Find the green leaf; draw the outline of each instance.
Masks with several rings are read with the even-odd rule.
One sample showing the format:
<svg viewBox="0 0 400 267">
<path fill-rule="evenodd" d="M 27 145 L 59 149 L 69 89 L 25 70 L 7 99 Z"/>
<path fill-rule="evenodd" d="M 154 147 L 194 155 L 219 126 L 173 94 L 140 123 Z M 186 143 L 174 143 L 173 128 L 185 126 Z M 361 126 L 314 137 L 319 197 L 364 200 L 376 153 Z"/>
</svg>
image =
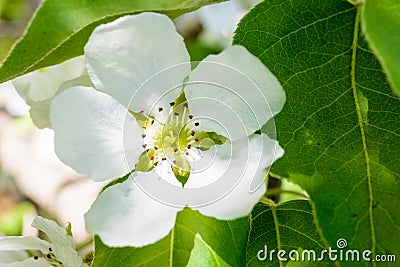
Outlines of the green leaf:
<svg viewBox="0 0 400 267">
<path fill-rule="evenodd" d="M 176 166 L 172 166 L 172 170 L 176 178 L 182 185 L 183 188 L 184 186 L 188 180 L 190 175 L 190 172 L 191 168 L 190 163 L 187 158 L 180 154 L 174 157 L 175 165 Z"/>
<path fill-rule="evenodd" d="M 305 266 L 306 262 L 308 266 L 335 266 L 327 257 L 325 262 L 316 260 L 320 257 L 322 250 L 326 249 L 314 223 L 314 218 L 312 208 L 309 202 L 305 200 L 296 200 L 283 203 L 277 206 L 272 203 L 266 202 L 257 204 L 252 213 L 252 226 L 247 249 L 247 266 L 283 266 L 287 264 L 287 266 L 295 266 L 297 262 L 302 263 L 298 266 Z M 290 259 L 289 254 L 292 250 L 297 251 L 299 261 L 294 261 L 289 265 Z M 279 263 L 277 256 L 278 249 L 287 252 L 282 257 L 288 260 Z M 315 261 L 306 261 L 310 258 L 313 259 L 313 254 L 307 255 L 311 250 L 315 252 Z M 292 252 L 292 258 L 296 258 L 296 254 Z M 303 252 L 305 261 L 301 261 Z"/>
<path fill-rule="evenodd" d="M 198 132 L 196 136 L 199 140 L 200 141 L 194 145 L 197 147 L 201 150 L 207 150 L 211 148 L 212 146 L 217 145 L 221 145 L 225 143 L 227 139 L 227 138 L 214 132 Z"/>
<path fill-rule="evenodd" d="M 400 97 L 400 33 L 400 5 L 398 0 L 367 0 L 362 8 L 362 26 L 372 50 L 375 52 L 383 68 L 387 74 L 389 81 L 392 85 L 393 90 L 396 95 Z"/>
<path fill-rule="evenodd" d="M 48 66 L 60 63 L 70 58 L 78 56 L 83 54 L 83 48 L 95 26 L 112 21 L 122 16 L 147 11 L 161 12 L 173 18 L 185 13 L 196 9 L 202 6 L 223 1 L 224 0 L 197 0 L 193 1 L 171 0 L 141 0 L 131 1 L 115 0 L 117 1 L 103 0 L 94 1 L 88 0 L 47 0 L 42 3 L 25 34 L 15 46 L 0 68 L 0 83 L 35 70 Z"/>
<path fill-rule="evenodd" d="M 110 248 L 103 244 L 98 236 L 95 239 L 95 253 L 93 267 L 103 267 L 114 266 L 122 267 L 141 266 L 184 266 L 188 263 L 192 250 L 195 245 L 195 237 L 198 233 L 204 242 L 224 261 L 231 266 L 245 266 L 245 261 L 246 245 L 250 227 L 248 217 L 232 221 L 219 221 L 213 218 L 203 216 L 198 212 L 187 208 L 178 214 L 175 226 L 168 236 L 154 244 L 140 248 L 127 247 L 121 248 Z"/>
<path fill-rule="evenodd" d="M 217 254 L 215 252 L 201 237 L 199 234 L 196 234 L 193 249 L 192 249 L 188 264 L 186 265 L 187 267 L 208 266 L 219 266 L 223 267 L 230 266 Z"/>
<path fill-rule="evenodd" d="M 139 158 L 137 163 L 135 166 L 135 171 L 146 172 L 150 171 L 151 170 L 155 167 L 150 159 L 155 153 L 154 149 L 149 149 L 145 151 L 139 156 Z"/>
<path fill-rule="evenodd" d="M 400 100 L 394 96 L 379 63 L 369 48 L 360 31 L 361 8 L 345 1 L 331 0 L 299 0 L 293 1 L 267 0 L 256 6 L 239 24 L 234 43 L 243 45 L 256 56 L 277 76 L 287 95 L 287 100 L 282 112 L 275 117 L 278 140 L 285 150 L 285 156 L 274 164 L 272 171 L 282 177 L 287 177 L 305 189 L 314 203 L 318 224 L 329 245 L 334 247 L 339 237 L 348 240 L 348 248 L 364 250 L 369 249 L 376 254 L 400 254 L 400 214 L 398 210 L 400 203 L 400 119 Z M 341 266 L 358 266 L 355 262 L 339 262 Z"/>
</svg>

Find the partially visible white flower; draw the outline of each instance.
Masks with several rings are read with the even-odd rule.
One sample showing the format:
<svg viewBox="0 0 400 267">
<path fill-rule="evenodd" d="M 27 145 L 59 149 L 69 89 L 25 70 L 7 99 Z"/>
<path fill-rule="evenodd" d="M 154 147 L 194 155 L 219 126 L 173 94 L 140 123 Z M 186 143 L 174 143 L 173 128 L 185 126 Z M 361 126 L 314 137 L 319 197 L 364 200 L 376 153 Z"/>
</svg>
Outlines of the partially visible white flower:
<svg viewBox="0 0 400 267">
<path fill-rule="evenodd" d="M 90 81 L 87 76 L 83 55 L 59 64 L 41 69 L 17 78 L 12 81 L 13 85 L 29 106 L 31 106 L 30 113 L 32 120 L 38 128 L 51 128 L 48 116 L 50 104 L 51 100 L 65 89 L 73 85 L 90 85 Z M 65 86 L 62 85 L 67 82 Z"/>
<path fill-rule="evenodd" d="M 113 22 L 96 28 L 85 47 L 85 58 L 90 78 L 96 88 L 77 86 L 69 88 L 54 98 L 51 105 L 50 118 L 55 134 L 55 149 L 57 154 L 66 164 L 98 181 L 125 176 L 134 169 L 140 155 L 144 155 L 154 168 L 150 172 L 135 171 L 125 182 L 109 187 L 101 194 L 85 217 L 88 231 L 99 235 L 106 244 L 113 246 L 143 246 L 157 241 L 167 235 L 174 225 L 177 212 L 187 206 L 207 216 L 228 220 L 248 215 L 266 190 L 262 174 L 263 170 L 284 154 L 277 141 L 264 134 L 253 134 L 282 109 L 286 96 L 275 76 L 254 56 L 241 46 L 231 46 L 218 55 L 206 57 L 192 72 L 189 55 L 182 38 L 176 31 L 171 20 L 162 14 L 144 13 L 138 15 L 122 17 Z M 227 140 L 223 145 L 211 144 L 210 149 L 205 151 L 201 150 L 202 143 L 209 132 L 225 136 Z M 178 99 L 183 93 L 187 101 Z"/>
<path fill-rule="evenodd" d="M 256 4 L 260 0 L 231 0 L 224 2 L 205 6 L 193 12 L 184 14 L 176 19 L 178 29 L 183 30 L 183 31 L 196 24 L 192 22 L 198 22 L 202 25 L 203 29 L 199 37 L 206 44 L 223 48 L 229 46 L 232 42 L 233 35 L 237 25 L 242 18 L 248 11 L 250 7 Z"/>
<path fill-rule="evenodd" d="M 230 1 L 224 2 L 216 4 L 203 7 L 198 10 L 199 18 L 204 28 L 203 33 L 201 37 L 206 43 L 217 45 L 224 47 L 228 46 L 232 41 L 233 34 L 239 21 L 243 17 L 247 10 L 243 5 L 243 3 L 239 0 L 232 0 Z"/>
<path fill-rule="evenodd" d="M 27 105 L 21 97 L 16 91 L 12 83 L 10 82 L 11 81 L 0 84 L 0 107 L 4 107 L 8 113 L 9 113 L 13 116 L 23 116 L 27 114 L 28 114 L 29 108 Z"/>
<path fill-rule="evenodd" d="M 20 267 L 43 266 L 86 267 L 88 266 L 83 263 L 78 253 L 75 249 L 75 245 L 71 236 L 67 234 L 66 230 L 58 225 L 53 221 L 41 217 L 37 217 L 32 221 L 32 226 L 46 234 L 51 242 L 49 242 L 33 236 L 10 236 L 0 237 L 0 267 L 13 267 L 22 266 Z M 33 250 L 40 251 L 43 256 L 29 256 L 25 251 L 29 250 Z"/>
</svg>

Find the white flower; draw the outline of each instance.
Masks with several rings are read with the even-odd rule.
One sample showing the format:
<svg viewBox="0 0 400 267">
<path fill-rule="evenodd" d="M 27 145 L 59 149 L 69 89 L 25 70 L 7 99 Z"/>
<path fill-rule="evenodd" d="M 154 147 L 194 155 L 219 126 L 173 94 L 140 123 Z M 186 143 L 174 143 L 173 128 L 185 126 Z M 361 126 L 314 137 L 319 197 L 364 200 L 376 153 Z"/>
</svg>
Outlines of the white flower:
<svg viewBox="0 0 400 267">
<path fill-rule="evenodd" d="M 85 85 L 90 86 L 91 84 L 86 72 L 83 55 L 66 61 L 62 63 L 35 71 L 12 80 L 12 83 L 18 92 L 30 107 L 30 115 L 33 121 L 38 128 L 51 128 L 49 117 L 49 112 L 50 104 L 53 98 L 67 88 L 76 85 Z"/>
<path fill-rule="evenodd" d="M 0 108 L 5 108 L 7 112 L 11 114 L 13 116 L 25 116 L 28 112 L 29 108 L 21 97 L 19 96 L 14 87 L 10 81 L 0 84 Z"/>
<path fill-rule="evenodd" d="M 88 267 L 83 262 L 76 250 L 72 237 L 67 234 L 66 230 L 58 225 L 53 221 L 41 217 L 37 217 L 32 221 L 32 226 L 45 233 L 51 241 L 51 243 L 33 236 L 10 236 L 0 237 L 0 267 L 24 267 L 41 266 L 46 267 L 53 266 L 76 267 Z M 44 256 L 30 256 L 24 251 L 33 250 L 41 251 Z"/>
<path fill-rule="evenodd" d="M 190 59 L 182 38 L 176 31 L 170 19 L 162 14 L 143 13 L 139 15 L 122 17 L 113 22 L 96 28 L 85 47 L 85 58 L 89 75 L 96 89 L 82 86 L 69 88 L 55 97 L 51 105 L 50 118 L 55 134 L 55 148 L 58 155 L 66 164 L 98 181 L 125 176 L 136 168 L 126 181 L 107 188 L 97 199 L 85 217 L 88 231 L 99 235 L 106 244 L 113 246 L 142 246 L 155 242 L 167 235 L 174 225 L 177 212 L 187 206 L 205 215 L 228 220 L 246 216 L 265 192 L 262 171 L 283 154 L 282 148 L 265 134 L 253 134 L 282 109 L 285 99 L 285 95 L 278 81 L 262 63 L 241 46 L 232 46 L 215 56 L 209 56 L 191 72 Z M 222 138 L 214 133 L 227 137 L 225 143 L 216 146 Z M 145 165 L 156 167 L 146 173 Z"/>
<path fill-rule="evenodd" d="M 201 22 L 204 28 L 204 32 L 202 35 L 202 37 L 207 43 L 221 45 L 219 46 L 225 47 L 229 45 L 232 41 L 233 34 L 236 27 L 240 20 L 244 15 L 246 13 L 246 9 L 243 7 L 243 3 L 239 0 L 232 0 L 230 1 L 224 2 L 212 5 L 202 7 L 197 11 Z"/>
</svg>

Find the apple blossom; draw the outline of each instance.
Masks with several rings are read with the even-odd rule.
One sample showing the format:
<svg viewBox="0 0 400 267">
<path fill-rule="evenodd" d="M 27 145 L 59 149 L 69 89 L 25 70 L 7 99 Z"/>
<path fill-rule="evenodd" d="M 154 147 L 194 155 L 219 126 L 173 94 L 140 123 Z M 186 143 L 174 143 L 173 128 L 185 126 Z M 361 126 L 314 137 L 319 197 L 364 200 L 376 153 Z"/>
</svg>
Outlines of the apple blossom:
<svg viewBox="0 0 400 267">
<path fill-rule="evenodd" d="M 55 132 L 55 152 L 66 164 L 98 181 L 126 176 L 125 181 L 108 187 L 102 192 L 85 217 L 88 231 L 99 235 L 106 244 L 113 246 L 142 246 L 153 243 L 167 235 L 174 225 L 177 212 L 187 206 L 207 216 L 228 220 L 248 215 L 266 190 L 263 180 L 263 170 L 284 154 L 277 141 L 264 134 L 254 133 L 282 109 L 285 99 L 285 95 L 278 81 L 262 63 L 242 46 L 231 46 L 219 54 L 206 57 L 192 72 L 189 56 L 181 36 L 177 33 L 171 20 L 163 15 L 152 13 L 143 13 L 135 16 L 126 16 L 96 28 L 85 47 L 85 57 L 88 74 L 95 88 L 83 86 L 74 86 L 57 95 L 52 102 L 50 110 L 50 120 Z"/>
</svg>

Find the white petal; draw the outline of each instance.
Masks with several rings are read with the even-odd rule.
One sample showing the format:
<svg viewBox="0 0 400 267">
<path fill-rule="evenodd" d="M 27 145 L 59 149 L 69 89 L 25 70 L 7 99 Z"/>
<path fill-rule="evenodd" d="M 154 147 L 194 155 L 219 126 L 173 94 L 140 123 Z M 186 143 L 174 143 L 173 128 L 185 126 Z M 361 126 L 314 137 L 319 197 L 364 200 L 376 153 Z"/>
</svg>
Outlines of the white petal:
<svg viewBox="0 0 400 267">
<path fill-rule="evenodd" d="M 262 173 L 265 168 L 271 165 L 277 159 L 283 155 L 283 151 L 280 147 L 277 141 L 268 138 L 265 134 L 259 135 L 255 135 L 232 142 L 228 141 L 221 145 L 207 151 L 203 151 L 200 160 L 191 163 L 192 169 L 189 179 L 183 188 L 176 182 L 172 172 L 168 168 L 168 164 L 162 164 L 165 168 L 156 168 L 156 170 L 162 178 L 156 179 L 143 179 L 139 181 L 141 188 L 144 188 L 152 197 L 170 205 L 181 208 L 187 206 L 193 209 L 199 210 L 203 214 L 221 219 L 234 219 L 247 215 L 265 192 L 265 187 Z"/>
<path fill-rule="evenodd" d="M 137 172 L 124 182 L 107 188 L 98 198 L 94 203 L 89 211 L 85 216 L 87 230 L 91 233 L 99 235 L 104 243 L 110 246 L 133 246 L 138 247 L 147 245 L 155 242 L 167 236 L 170 231 L 174 226 L 177 212 L 181 209 L 168 206 L 159 202 L 148 195 L 139 188 L 135 180 L 140 181 L 157 178 L 154 172 L 145 173 Z"/>
<path fill-rule="evenodd" d="M 150 111 L 153 106 L 158 107 L 174 100 L 179 92 L 175 90 L 164 96 L 160 103 L 156 104 L 158 98 L 171 89 L 182 84 L 183 80 L 190 73 L 190 59 L 182 38 L 176 31 L 172 22 L 167 16 L 154 13 L 142 13 L 138 15 L 122 17 L 113 22 L 97 27 L 91 36 L 85 48 L 85 55 L 89 74 L 96 88 L 109 94 L 126 106 L 128 106 L 132 98 L 131 110 L 136 112 L 140 110 Z"/>
<path fill-rule="evenodd" d="M 32 221 L 32 226 L 41 231 L 45 233 L 52 242 L 54 254 L 58 260 L 62 262 L 64 266 L 84 266 L 81 258 L 78 253 L 75 249 L 75 245 L 72 236 L 68 235 L 65 228 L 62 227 L 53 221 L 38 216 Z"/>
<path fill-rule="evenodd" d="M 20 262 L 4 263 L 0 263 L 0 267 L 51 267 L 54 265 L 50 265 L 45 259 L 41 258 L 40 258 L 36 260 L 32 257 L 30 258 Z"/>
<path fill-rule="evenodd" d="M 50 121 L 49 115 L 51 102 L 55 96 L 69 88 L 75 86 L 93 86 L 90 81 L 89 76 L 85 75 L 74 79 L 67 81 L 61 85 L 53 97 L 42 101 L 31 102 L 30 105 L 31 107 L 29 112 L 32 120 L 38 128 L 52 128 Z"/>
<path fill-rule="evenodd" d="M 271 166 L 274 161 L 283 155 L 283 150 L 279 145 L 277 141 L 271 139 L 264 134 L 258 135 L 254 134 L 247 138 L 236 141 L 232 143 L 232 154 L 228 167 L 220 180 L 212 186 L 217 187 L 220 181 L 237 181 L 233 188 L 229 188 L 227 194 L 218 200 L 207 205 L 193 208 L 199 210 L 203 215 L 210 216 L 223 220 L 229 220 L 238 218 L 249 214 L 254 206 L 259 200 L 265 192 L 266 188 L 263 179 L 263 171 L 266 167 Z M 221 159 L 217 157 L 217 160 L 226 160 L 227 154 L 224 154 Z M 227 144 L 222 145 L 227 147 Z"/>
<path fill-rule="evenodd" d="M 225 47 L 229 46 L 231 44 L 234 31 L 238 23 L 243 16 L 246 12 L 243 6 L 243 3 L 239 0 L 232 0 L 226 2 L 205 6 L 199 9 L 198 12 L 199 19 L 204 29 L 200 37 L 207 43 L 211 45 L 219 45 Z"/>
<path fill-rule="evenodd" d="M 85 73 L 84 57 L 80 56 L 66 61 L 60 64 L 45 68 L 22 76 L 13 80 L 13 84 L 21 96 L 25 99 L 28 104 L 38 101 L 42 101 L 53 97 L 63 82 L 79 77 Z"/>
<path fill-rule="evenodd" d="M 7 236 L 3 237 L 0 237 L 0 251 L 9 250 L 39 250 L 43 253 L 48 253 L 49 249 L 49 248 L 53 246 L 49 243 L 36 237 L 30 236 Z"/>
<path fill-rule="evenodd" d="M 262 127 L 267 121 L 280 111 L 285 101 L 285 94 L 280 84 L 276 78 L 256 57 L 251 54 L 242 46 L 233 46 L 226 49 L 218 55 L 211 55 L 201 62 L 195 70 L 190 74 L 189 83 L 185 88 L 185 93 L 186 97 L 189 101 L 189 105 L 192 115 L 202 117 L 209 120 L 202 123 L 203 130 L 208 131 L 213 131 L 222 134 L 221 127 L 225 127 L 229 140 L 237 140 L 251 134 Z"/>
<path fill-rule="evenodd" d="M 50 120 L 55 132 L 55 151 L 59 158 L 66 164 L 70 166 L 79 172 L 89 176 L 96 181 L 100 181 L 123 176 L 130 172 L 133 168 L 143 150 L 141 147 L 141 132 L 133 116 L 121 105 L 113 98 L 92 88 L 86 87 L 72 87 L 55 97 L 51 105 L 50 112 Z"/>
<path fill-rule="evenodd" d="M 74 248 L 75 245 L 71 236 L 67 235 L 66 229 L 60 226 L 56 223 L 53 221 L 44 218 L 39 216 L 38 216 L 33 220 L 32 225 L 33 227 L 45 233 L 49 238 L 54 245 L 56 243 L 67 247 L 71 247 Z"/>
<path fill-rule="evenodd" d="M 201 155 L 200 159 L 191 163 L 192 170 L 189 178 L 185 186 L 187 188 L 199 188 L 204 187 L 211 184 L 215 182 L 222 177 L 229 167 L 231 154 L 231 143 L 228 141 L 222 145 L 218 146 L 212 146 L 209 150 L 203 151 L 197 150 Z"/>
<path fill-rule="evenodd" d="M 0 106 L 1 108 L 5 108 L 7 112 L 13 116 L 17 117 L 20 116 L 25 116 L 27 113 L 28 115 L 29 107 L 24 100 L 17 92 L 11 81 L 7 81 L 9 82 L 1 83 L 0 86 L 0 90 L 1 94 L 0 101 Z"/>
<path fill-rule="evenodd" d="M 0 251 L 0 265 L 1 267 L 1 263 L 9 263 L 17 261 L 22 261 L 30 257 L 26 251 Z"/>
</svg>

